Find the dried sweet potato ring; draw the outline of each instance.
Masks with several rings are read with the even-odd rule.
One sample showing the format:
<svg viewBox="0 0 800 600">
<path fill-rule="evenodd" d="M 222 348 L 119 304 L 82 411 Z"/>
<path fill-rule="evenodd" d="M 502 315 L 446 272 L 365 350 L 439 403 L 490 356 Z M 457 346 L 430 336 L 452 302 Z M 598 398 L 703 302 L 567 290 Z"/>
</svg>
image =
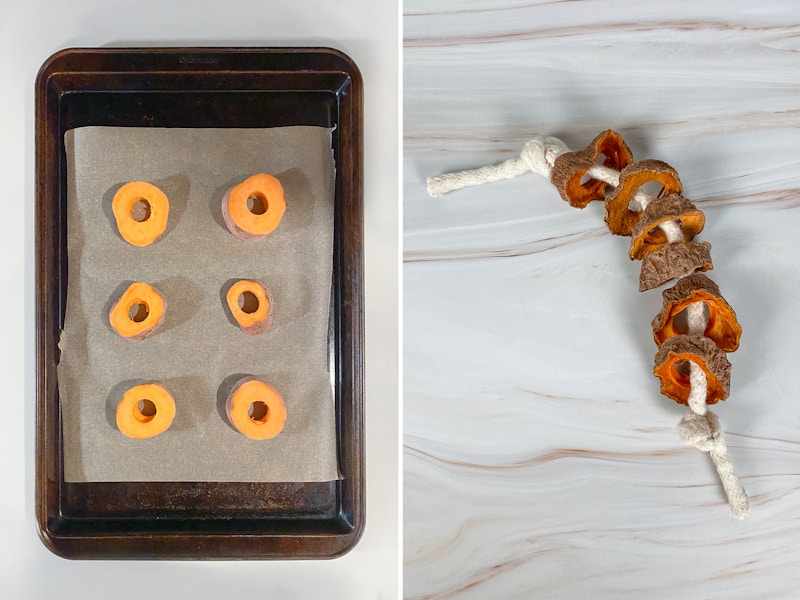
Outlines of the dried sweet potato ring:
<svg viewBox="0 0 800 600">
<path fill-rule="evenodd" d="M 287 414 L 285 406 L 279 393 L 271 386 L 252 376 L 246 376 L 239 380 L 232 388 L 227 398 L 226 407 L 227 416 L 232 425 L 240 432 L 249 438 L 259 440 L 269 439 L 279 434 L 284 426 Z"/>
<path fill-rule="evenodd" d="M 606 182 L 591 178 L 581 184 L 582 179 L 588 170 L 595 165 L 600 155 L 604 155 L 603 166 L 619 171 L 632 162 L 632 153 L 620 135 L 612 130 L 607 130 L 599 134 L 583 151 L 569 152 L 558 156 L 554 162 L 551 180 L 564 200 L 574 207 L 583 208 L 592 200 L 604 200 Z"/>
<path fill-rule="evenodd" d="M 690 305 L 696 302 L 704 302 L 708 309 L 708 318 L 704 335 L 710 339 L 724 352 L 733 352 L 738 348 L 742 329 L 738 321 L 734 310 L 721 295 L 718 285 L 702 273 L 696 273 L 683 278 L 673 287 L 662 292 L 664 304 L 661 311 L 652 321 L 653 333 L 656 344 L 660 346 L 667 339 L 683 334 L 676 325 L 676 317 Z"/>
<path fill-rule="evenodd" d="M 251 280 L 238 280 L 231 285 L 226 294 L 226 301 L 231 314 L 243 332 L 249 335 L 254 335 L 264 333 L 270 329 L 273 317 L 273 297 L 271 291 L 259 281 Z"/>
<path fill-rule="evenodd" d="M 285 211 L 286 207 L 283 187 L 278 179 L 268 174 L 254 174 L 241 183 L 231 188 L 223 197 L 221 207 L 224 220 L 228 228 L 233 235 L 244 240 L 256 240 L 262 238 L 273 231 L 278 225 Z"/>
<path fill-rule="evenodd" d="M 630 210 L 629 205 L 636 191 L 643 185 L 650 182 L 657 182 L 663 185 L 658 197 L 681 193 L 682 187 L 677 172 L 668 164 L 658 160 L 646 159 L 631 164 L 621 170 L 619 184 L 611 193 L 605 201 L 606 213 L 605 220 L 612 234 L 630 236 L 634 225 L 639 219 L 642 213 Z"/>
<path fill-rule="evenodd" d="M 714 342 L 704 336 L 690 335 L 680 335 L 666 340 L 659 349 L 655 358 L 654 375 L 661 379 L 661 393 L 680 403 L 686 404 L 691 390 L 688 370 L 681 369 L 680 365 L 689 361 L 693 362 L 703 370 L 707 379 L 707 391 L 706 404 L 713 404 L 725 399 L 729 396 L 731 366 L 724 351 L 718 348 Z"/>
<path fill-rule="evenodd" d="M 176 412 L 174 400 L 168 390 L 160 384 L 153 382 L 134 386 L 125 392 L 117 406 L 116 413 L 116 420 L 117 426 L 121 433 L 131 438 L 138 439 L 144 439 L 153 437 L 167 430 L 173 422 Z"/>
<path fill-rule="evenodd" d="M 126 184 L 119 188 L 112 199 L 112 209 L 119 232 L 123 239 L 134 246 L 142 247 L 150 245 L 163 235 L 166 228 L 169 212 L 169 202 L 166 194 L 157 187 L 147 182 L 135 181 Z"/>
<path fill-rule="evenodd" d="M 166 307 L 166 303 L 161 294 L 155 288 L 144 282 L 134 282 L 126 290 L 112 307 L 109 313 L 109 322 L 113 329 L 121 336 L 133 340 L 141 340 L 155 331 L 163 322 Z"/>
<path fill-rule="evenodd" d="M 705 217 L 702 211 L 697 210 L 693 203 L 687 199 L 677 194 L 670 195 L 655 199 L 647 205 L 634 225 L 631 234 L 632 239 L 629 254 L 630 259 L 640 260 L 648 253 L 663 247 L 669 242 L 666 233 L 658 226 L 668 221 L 677 221 L 683 235 L 684 241 L 690 241 L 703 230 L 705 222 Z"/>
<path fill-rule="evenodd" d="M 686 276 L 699 271 L 706 271 L 713 268 L 710 254 L 711 245 L 708 241 L 698 242 L 691 241 L 666 244 L 661 248 L 645 255 L 642 261 L 640 276 L 639 291 L 645 291 L 655 288 L 672 279 Z"/>
</svg>

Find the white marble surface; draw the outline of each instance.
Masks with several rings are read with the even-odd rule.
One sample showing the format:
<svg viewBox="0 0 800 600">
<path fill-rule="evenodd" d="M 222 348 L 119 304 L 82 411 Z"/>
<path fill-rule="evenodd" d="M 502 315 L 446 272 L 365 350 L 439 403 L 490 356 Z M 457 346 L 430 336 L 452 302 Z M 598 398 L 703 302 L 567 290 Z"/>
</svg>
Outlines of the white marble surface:
<svg viewBox="0 0 800 600">
<path fill-rule="evenodd" d="M 796 241 L 800 217 L 800 4 L 785 2 L 583 2 L 501 2 L 405 0 L 404 9 L 404 596 L 409 599 L 556 598 L 795 598 L 800 561 L 800 398 L 798 394 L 800 255 Z M 546 179 L 531 175 L 430 199 L 423 188 L 426 176 L 497 162 L 514 156 L 534 134 L 554 135 L 579 150 L 604 128 L 620 130 L 637 158 L 660 158 L 678 169 L 687 196 L 706 213 L 707 225 L 699 239 L 712 242 L 715 269 L 709 273 L 738 314 L 744 329 L 740 350 L 728 356 L 733 366 L 731 398 L 717 407 L 733 463 L 751 499 L 752 513 L 743 523 L 732 519 L 709 457 L 681 442 L 675 429 L 684 409 L 661 395 L 651 367 L 656 349 L 649 324 L 661 306 L 661 292 L 638 293 L 639 263 L 627 259 L 628 239 L 608 234 L 599 202 L 581 211 L 567 206 Z"/>
</svg>

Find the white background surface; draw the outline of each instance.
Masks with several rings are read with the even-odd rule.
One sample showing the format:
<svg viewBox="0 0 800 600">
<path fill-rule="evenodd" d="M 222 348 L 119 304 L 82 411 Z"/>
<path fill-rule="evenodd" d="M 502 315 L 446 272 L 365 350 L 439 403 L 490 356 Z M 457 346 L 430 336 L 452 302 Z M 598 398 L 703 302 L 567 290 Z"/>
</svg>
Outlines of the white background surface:
<svg viewBox="0 0 800 600">
<path fill-rule="evenodd" d="M 173 598 L 390 599 L 397 596 L 397 544 L 397 195 L 398 19 L 396 3 L 361 0 L 295 0 L 283 2 L 209 1 L 99 1 L 63 2 L 32 0 L 4 3 L 0 15 L 0 71 L 3 83 L 0 98 L 0 166 L 3 182 L 4 231 L 0 239 L 3 334 L 1 372 L 4 418 L 0 420 L 0 449 L 4 458 L 0 481 L 0 596 L 4 598 Z M 65 561 L 49 553 L 37 538 L 33 514 L 34 376 L 33 320 L 34 108 L 34 80 L 39 66 L 51 53 L 66 47 L 107 45 L 332 46 L 350 55 L 363 73 L 365 94 L 366 394 L 367 527 L 354 551 L 334 561 L 256 562 L 129 562 Z"/>
<path fill-rule="evenodd" d="M 406 0 L 404 7 L 404 580 L 407 599 L 678 598 L 797 598 L 800 573 L 800 402 L 798 395 L 800 259 L 797 243 L 800 209 L 800 3 L 776 1 L 732 2 Z M 682 443 L 675 428 L 685 409 L 661 396 L 651 368 L 656 350 L 649 323 L 662 304 L 660 291 L 638 293 L 639 263 L 627 259 L 629 240 L 608 234 L 600 202 L 579 211 L 567 205 L 544 177 L 529 175 L 431 199 L 423 189 L 426 176 L 493 163 L 516 156 L 534 134 L 555 135 L 578 151 L 606 127 L 620 131 L 637 158 L 659 158 L 678 169 L 686 194 L 707 216 L 701 239 L 711 242 L 715 269 L 709 273 L 736 311 L 744 329 L 740 349 L 728 357 L 733 365 L 730 399 L 716 407 L 734 465 L 751 499 L 752 513 L 744 522 L 733 520 L 708 456 Z"/>
</svg>

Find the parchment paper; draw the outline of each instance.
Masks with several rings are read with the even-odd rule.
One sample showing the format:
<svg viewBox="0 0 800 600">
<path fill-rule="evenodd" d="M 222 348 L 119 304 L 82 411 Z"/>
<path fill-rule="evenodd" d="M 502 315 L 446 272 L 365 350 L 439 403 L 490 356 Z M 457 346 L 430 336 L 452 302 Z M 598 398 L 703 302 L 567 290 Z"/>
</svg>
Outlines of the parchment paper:
<svg viewBox="0 0 800 600">
<path fill-rule="evenodd" d="M 335 423 L 327 345 L 332 259 L 334 176 L 330 129 L 315 127 L 286 127 L 270 129 L 184 129 L 85 127 L 66 132 L 68 187 L 68 297 L 58 374 L 64 426 L 65 481 L 327 481 L 337 479 Z M 238 240 L 226 230 L 220 210 L 221 198 L 229 187 L 260 171 L 276 175 L 285 188 L 287 210 L 277 230 L 255 243 Z M 225 416 L 225 400 L 232 384 L 247 373 L 266 380 L 282 394 L 289 415 L 282 433 L 270 440 L 252 441 L 233 429 Z M 158 185 L 171 200 L 166 235 L 149 247 L 137 248 L 121 240 L 111 209 L 111 199 L 120 185 L 138 179 Z M 116 404 L 130 386 L 152 380 L 165 384 L 175 399 L 177 414 L 169 431 L 148 440 L 132 440 L 119 433 L 115 423 Z M 162 328 L 140 342 L 123 339 L 109 326 L 108 310 L 132 281 L 145 281 L 159 289 L 168 304 Z M 223 297 L 228 285 L 237 278 L 260 279 L 274 293 L 274 320 L 270 332 L 256 336 L 245 335 L 231 320 Z"/>
</svg>

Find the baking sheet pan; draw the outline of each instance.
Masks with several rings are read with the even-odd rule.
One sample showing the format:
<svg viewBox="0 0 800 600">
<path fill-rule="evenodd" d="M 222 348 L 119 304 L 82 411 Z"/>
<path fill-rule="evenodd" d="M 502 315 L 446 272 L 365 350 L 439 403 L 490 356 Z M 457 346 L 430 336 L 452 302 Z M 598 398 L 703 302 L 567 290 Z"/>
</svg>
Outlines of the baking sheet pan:
<svg viewBox="0 0 800 600">
<path fill-rule="evenodd" d="M 37 450 L 36 501 L 40 536 L 55 553 L 76 558 L 307 558 L 340 556 L 355 544 L 363 526 L 363 425 L 362 420 L 363 318 L 361 78 L 353 62 L 337 51 L 325 49 L 79 49 L 60 52 L 44 64 L 37 79 L 36 100 L 37 169 L 36 249 L 37 255 Z M 147 476 L 145 468 L 133 481 L 72 481 L 65 477 L 64 424 L 58 377 L 59 338 L 64 325 L 70 265 L 68 249 L 68 167 L 65 132 L 88 127 L 118 128 L 251 129 L 314 127 L 329 130 L 334 161 L 330 303 L 327 338 L 338 479 L 323 481 L 248 481 L 246 476 L 216 478 L 236 481 L 183 481 Z"/>
</svg>

